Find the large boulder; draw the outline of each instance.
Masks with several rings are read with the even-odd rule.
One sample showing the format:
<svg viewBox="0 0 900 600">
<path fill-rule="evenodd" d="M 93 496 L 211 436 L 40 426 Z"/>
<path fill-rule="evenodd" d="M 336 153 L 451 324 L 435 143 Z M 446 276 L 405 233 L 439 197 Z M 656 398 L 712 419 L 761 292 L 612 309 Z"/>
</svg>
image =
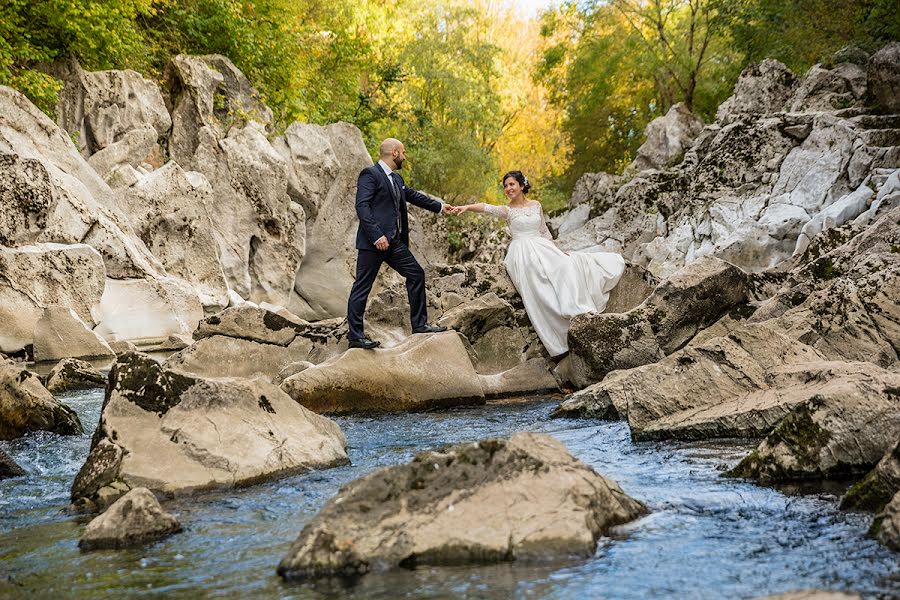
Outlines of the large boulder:
<svg viewBox="0 0 900 600">
<path fill-rule="evenodd" d="M 750 478 L 764 482 L 771 482 L 823 478 L 838 478 L 863 475 L 875 465 L 893 445 L 900 435 L 900 373 L 878 370 L 873 366 L 871 370 L 874 375 L 869 385 L 847 389 L 844 393 L 824 396 L 815 396 L 794 408 L 760 444 L 753 452 L 728 473 L 732 476 Z"/>
<path fill-rule="evenodd" d="M 60 93 L 57 113 L 60 126 L 75 137 L 76 145 L 84 158 L 88 159 L 100 152 L 110 153 L 126 145 L 130 151 L 118 152 L 120 160 L 106 162 L 98 172 L 104 176 L 115 164 L 128 164 L 132 166 L 158 161 L 163 155 L 157 140 L 167 136 L 172 123 L 159 88 L 154 82 L 131 70 L 117 70 L 85 72 L 76 61 L 72 60 L 61 66 L 60 72 L 64 85 Z M 129 144 L 128 137 L 138 131 L 147 139 L 147 144 L 137 145 Z"/>
<path fill-rule="evenodd" d="M 508 440 L 498 439 L 457 445 L 419 454 L 410 464 L 381 469 L 343 487 L 303 530 L 277 568 L 280 575 L 288 580 L 334 575 L 355 575 L 405 566 L 450 565 L 593 556 L 598 539 L 611 527 L 633 520 L 645 512 L 642 504 L 626 495 L 618 485 L 574 458 L 559 441 L 542 434 L 518 433 Z"/>
<path fill-rule="evenodd" d="M 105 507 L 134 487 L 146 487 L 156 493 L 167 495 L 253 484 L 288 474 L 347 463 L 345 436 L 333 421 L 310 412 L 289 398 L 276 387 L 261 380 L 203 378 L 165 368 L 148 356 L 131 352 L 120 357 L 111 371 L 99 425 L 93 437 L 90 452 L 72 487 L 72 499 L 77 505 L 89 508 Z"/>
<path fill-rule="evenodd" d="M 15 352 L 32 343 L 35 326 L 48 306 L 56 305 L 69 308 L 83 321 L 92 327 L 97 322 L 99 303 L 104 289 L 105 273 L 103 261 L 99 253 L 87 245 L 40 244 L 15 248 L 0 248 L 0 351 Z"/>
<path fill-rule="evenodd" d="M 900 112 L 900 42 L 893 42 L 880 50 L 872 56 L 868 65 L 868 77 L 870 93 L 876 105 L 895 113 Z"/>
<path fill-rule="evenodd" d="M 677 103 L 671 107 L 665 115 L 657 118 L 649 123 L 645 130 L 646 141 L 638 148 L 636 157 L 629 167 L 633 172 L 651 168 L 662 169 L 680 163 L 685 153 L 692 145 L 703 128 L 703 121 L 694 114 L 690 110 L 684 103 Z"/>
<path fill-rule="evenodd" d="M 33 337 L 33 353 L 35 361 L 49 361 L 67 358 L 107 358 L 115 355 L 104 339 L 86 325 L 70 307 L 51 306 L 44 309 L 44 313 L 35 325 Z"/>
<path fill-rule="evenodd" d="M 785 110 L 789 112 L 816 111 L 834 111 L 861 104 L 867 89 L 867 77 L 865 63 L 861 65 L 853 62 L 841 62 L 830 68 L 820 64 L 814 65 L 805 75 L 785 105 Z"/>
<path fill-rule="evenodd" d="M 214 336 L 224 336 L 243 339 L 260 343 L 288 346 L 299 336 L 321 343 L 335 343 L 344 335 L 346 327 L 342 327 L 343 319 L 336 319 L 312 322 L 305 321 L 285 312 L 281 313 L 257 306 L 245 305 L 230 308 L 202 320 L 193 335 L 196 340 Z"/>
<path fill-rule="evenodd" d="M 900 489 L 900 441 L 897 442 L 882 458 L 875 467 L 865 477 L 850 488 L 842 499 L 840 505 L 842 509 L 880 511 Z"/>
<path fill-rule="evenodd" d="M 271 381 L 287 366 L 298 361 L 304 361 L 310 358 L 313 343 L 302 336 L 289 345 L 283 345 L 256 342 L 252 340 L 221 335 L 215 335 L 198 340 L 188 347 L 169 357 L 165 362 L 166 367 L 206 377 L 236 377 L 247 378 L 262 377 Z"/>
<path fill-rule="evenodd" d="M 143 176 L 133 185 L 122 190 L 121 195 L 123 208 L 137 234 L 163 265 L 170 275 L 182 278 L 195 288 L 203 306 L 212 310 L 228 306 L 228 288 L 219 258 L 219 251 L 211 217 L 217 210 L 212 188 L 206 178 L 197 172 L 187 173 L 173 160 L 160 168 Z"/>
<path fill-rule="evenodd" d="M 598 381 L 613 370 L 631 368 L 654 362 L 684 346 L 699 331 L 713 323 L 738 304 L 747 300 L 748 280 L 746 274 L 735 266 L 715 258 L 703 258 L 689 265 L 657 286 L 642 304 L 624 314 L 590 313 L 572 318 L 568 336 L 571 355 L 580 362 L 588 379 Z"/>
<path fill-rule="evenodd" d="M 108 279 L 96 313 L 100 324 L 94 330 L 108 340 L 127 340 L 141 344 L 153 344 L 163 342 L 172 334 L 191 334 L 203 317 L 203 309 L 196 291 L 181 279 L 170 277 L 141 279 Z"/>
<path fill-rule="evenodd" d="M 744 70 L 735 86 L 733 95 L 720 105 L 716 114 L 717 121 L 725 121 L 737 115 L 746 113 L 763 114 L 772 113 L 781 111 L 793 92 L 796 85 L 796 77 L 784 64 L 772 59 L 766 59 L 760 63 L 749 66 Z"/>
<path fill-rule="evenodd" d="M 49 391 L 54 394 L 72 390 L 104 387 L 107 379 L 103 374 L 89 363 L 75 358 L 65 358 L 55 365 L 48 375 L 46 386 Z"/>
<path fill-rule="evenodd" d="M 154 494 L 146 488 L 140 487 L 133 489 L 115 502 L 102 514 L 94 518 L 87 526 L 78 543 L 80 550 L 87 551 L 101 549 L 116 549 L 141 545 L 180 531 L 181 526 L 177 519 L 163 510 Z"/>
<path fill-rule="evenodd" d="M 0 440 L 14 439 L 32 431 L 49 431 L 65 435 L 83 434 L 83 429 L 76 413 L 70 408 L 59 402 L 41 383 L 37 376 L 26 370 L 20 365 L 8 361 L 0 363 Z"/>
<path fill-rule="evenodd" d="M 18 477 L 26 474 L 26 471 L 20 466 L 2 449 L 0 449 L 0 480 L 13 477 Z"/>
<path fill-rule="evenodd" d="M 218 55 L 198 56 L 179 55 L 170 61 L 166 73 L 171 100 L 173 125 L 168 147 L 171 158 L 185 169 L 201 172 L 209 182 L 215 202 L 215 218 L 212 223 L 221 263 L 229 288 L 235 290 L 242 298 L 284 305 L 288 303 L 297 270 L 304 255 L 305 235 L 304 210 L 288 196 L 288 161 L 267 141 L 265 125 L 271 123 L 272 115 L 242 73 L 226 58 Z"/>
<path fill-rule="evenodd" d="M 414 335 L 405 342 L 389 349 L 366 350 L 351 349 L 340 355 L 285 379 L 280 387 L 296 401 L 317 413 L 342 414 L 358 412 L 411 411 L 484 402 L 484 393 L 462 337 L 453 331 L 440 334 Z"/>
<path fill-rule="evenodd" d="M 877 516 L 871 528 L 870 533 L 874 535 L 876 539 L 886 546 L 896 551 L 900 552 L 900 491 L 893 498 Z"/>
</svg>

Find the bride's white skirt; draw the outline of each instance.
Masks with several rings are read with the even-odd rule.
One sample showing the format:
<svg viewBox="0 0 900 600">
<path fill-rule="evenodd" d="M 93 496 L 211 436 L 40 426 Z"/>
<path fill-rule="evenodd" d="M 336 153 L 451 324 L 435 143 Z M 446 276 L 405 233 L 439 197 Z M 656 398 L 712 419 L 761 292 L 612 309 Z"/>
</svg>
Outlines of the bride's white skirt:
<svg viewBox="0 0 900 600">
<path fill-rule="evenodd" d="M 624 271 L 625 263 L 621 255 L 614 253 L 588 253 L 574 252 L 569 255 L 558 249 L 552 241 L 539 236 L 516 237 L 510 242 L 504 264 L 523 301 L 530 320 L 540 339 L 551 356 L 561 355 L 568 350 L 567 335 L 570 319 L 579 314 L 604 311 L 611 291 L 615 287 Z"/>
</svg>

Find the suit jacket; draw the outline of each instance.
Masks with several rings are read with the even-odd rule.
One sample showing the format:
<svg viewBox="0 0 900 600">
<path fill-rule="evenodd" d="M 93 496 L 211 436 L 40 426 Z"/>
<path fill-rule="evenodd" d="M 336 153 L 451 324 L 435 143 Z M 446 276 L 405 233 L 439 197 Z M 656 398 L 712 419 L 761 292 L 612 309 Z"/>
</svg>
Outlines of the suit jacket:
<svg viewBox="0 0 900 600">
<path fill-rule="evenodd" d="M 356 248 L 360 250 L 375 250 L 375 241 L 384 236 L 389 240 L 398 239 L 408 246 L 409 236 L 407 202 L 439 214 L 442 208 L 442 203 L 406 186 L 402 178 L 395 170 L 393 174 L 400 196 L 395 204 L 395 191 L 387 175 L 378 163 L 363 169 L 359 174 L 355 204 L 360 223 L 357 231 Z M 399 221 L 400 231 L 396 231 Z"/>
</svg>

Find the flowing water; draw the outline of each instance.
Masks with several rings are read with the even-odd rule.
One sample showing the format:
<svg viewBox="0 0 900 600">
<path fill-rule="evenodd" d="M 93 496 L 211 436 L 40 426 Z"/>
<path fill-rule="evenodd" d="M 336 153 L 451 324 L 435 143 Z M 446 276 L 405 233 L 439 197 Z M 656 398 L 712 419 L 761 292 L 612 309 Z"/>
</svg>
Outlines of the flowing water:
<svg viewBox="0 0 900 600">
<path fill-rule="evenodd" d="M 165 504 L 178 517 L 186 531 L 141 549 L 80 553 L 76 544 L 87 519 L 66 511 L 71 482 L 89 450 L 90 436 L 65 437 L 43 433 L 0 444 L 30 475 L 0 482 L 0 597 L 47 598 L 222 597 L 261 598 L 685 598 L 748 598 L 800 588 L 824 588 L 856 591 L 873 598 L 900 598 L 899 557 L 865 536 L 872 515 L 838 511 L 836 494 L 793 495 L 720 477 L 722 470 L 735 464 L 749 449 L 748 443 L 633 444 L 625 424 L 547 418 L 557 401 L 545 398 L 440 412 L 337 419 L 349 439 L 352 465 L 283 479 L 268 484 L 182 499 Z M 542 431 L 559 439 L 577 456 L 620 483 L 624 491 L 648 504 L 652 513 L 604 538 L 591 560 L 539 565 L 512 564 L 470 568 L 423 568 L 367 575 L 354 583 L 331 580 L 311 584 L 283 583 L 274 569 L 303 526 L 341 485 L 378 467 L 406 462 L 418 451 L 447 443 L 507 435 L 519 431 Z M 62 400 L 76 409 L 89 433 L 98 422 L 102 391 L 65 395 Z"/>
</svg>

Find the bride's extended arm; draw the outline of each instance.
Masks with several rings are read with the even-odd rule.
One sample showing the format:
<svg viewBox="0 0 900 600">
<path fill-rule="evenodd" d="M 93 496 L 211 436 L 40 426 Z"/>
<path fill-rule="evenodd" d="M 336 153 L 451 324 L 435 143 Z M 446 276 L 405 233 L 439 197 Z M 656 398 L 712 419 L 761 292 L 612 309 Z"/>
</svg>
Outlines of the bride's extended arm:
<svg viewBox="0 0 900 600">
<path fill-rule="evenodd" d="M 458 206 L 452 209 L 453 214 L 462 214 L 466 212 L 486 213 L 497 217 L 506 218 L 506 207 L 482 203 L 481 203 Z"/>
</svg>

